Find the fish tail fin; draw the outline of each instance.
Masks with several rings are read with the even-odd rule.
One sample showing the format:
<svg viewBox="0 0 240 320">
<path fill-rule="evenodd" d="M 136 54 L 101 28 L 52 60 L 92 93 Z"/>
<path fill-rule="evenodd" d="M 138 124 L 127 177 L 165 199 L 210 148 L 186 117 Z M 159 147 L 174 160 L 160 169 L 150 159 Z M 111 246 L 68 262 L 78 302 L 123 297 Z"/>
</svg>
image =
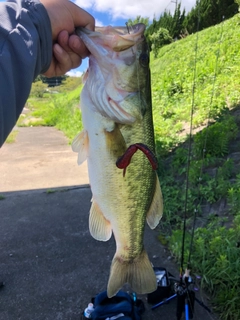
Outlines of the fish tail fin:
<svg viewBox="0 0 240 320">
<path fill-rule="evenodd" d="M 113 297 L 123 286 L 126 282 L 130 285 L 133 291 L 139 294 L 144 294 L 152 292 L 157 289 L 157 282 L 155 274 L 152 266 L 150 262 L 147 254 L 145 250 L 143 250 L 140 255 L 136 257 L 132 262 L 124 261 L 119 257 L 115 254 L 112 262 L 109 280 L 108 282 L 107 293 L 109 298 Z"/>
</svg>

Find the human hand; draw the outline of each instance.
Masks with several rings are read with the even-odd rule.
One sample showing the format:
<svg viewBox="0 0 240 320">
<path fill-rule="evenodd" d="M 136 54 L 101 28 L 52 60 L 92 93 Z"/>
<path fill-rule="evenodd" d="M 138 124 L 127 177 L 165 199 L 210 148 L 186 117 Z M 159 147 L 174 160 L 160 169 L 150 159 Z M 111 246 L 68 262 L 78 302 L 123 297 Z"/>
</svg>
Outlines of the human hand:
<svg viewBox="0 0 240 320">
<path fill-rule="evenodd" d="M 50 67 L 44 75 L 48 77 L 59 76 L 64 74 L 68 71 L 79 66 L 84 58 L 88 56 L 89 53 L 86 47 L 82 41 L 78 36 L 74 35 L 74 31 L 76 27 L 84 27 L 94 31 L 95 22 L 93 17 L 85 11 L 77 6 L 69 0 L 41 0 L 41 2 L 45 7 L 48 13 L 51 22 L 53 43 L 53 56 Z"/>
</svg>

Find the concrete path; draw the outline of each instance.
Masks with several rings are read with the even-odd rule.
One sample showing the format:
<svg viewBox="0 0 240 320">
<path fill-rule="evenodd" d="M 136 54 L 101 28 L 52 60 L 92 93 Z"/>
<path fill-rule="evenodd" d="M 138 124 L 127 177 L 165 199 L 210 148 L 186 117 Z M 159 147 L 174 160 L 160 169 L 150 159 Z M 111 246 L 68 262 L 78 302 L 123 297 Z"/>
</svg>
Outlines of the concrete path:
<svg viewBox="0 0 240 320">
<path fill-rule="evenodd" d="M 88 215 L 90 206 L 91 192 L 88 185 L 87 170 L 76 165 L 76 155 L 71 150 L 62 134 L 52 128 L 20 128 L 17 142 L 12 145 L 5 145 L 0 151 L 0 168 L 1 186 L 0 190 L 3 200 L 0 200 L 0 280 L 4 281 L 5 285 L 0 291 L 0 320 L 80 320 L 82 311 L 95 295 L 106 289 L 111 261 L 115 251 L 115 243 L 113 238 L 106 242 L 99 242 L 91 238 L 88 227 Z M 173 260 L 169 258 L 170 254 L 160 243 L 157 238 L 159 230 L 153 231 L 146 227 L 145 238 L 144 242 L 151 261 L 155 267 L 164 267 L 177 277 L 178 272 Z M 146 320 L 175 320 L 176 304 L 175 300 L 152 311 L 146 299 L 147 295 L 138 296 L 143 300 L 146 310 L 141 319 Z M 216 319 L 197 304 L 194 319 L 203 319 L 207 320 Z M 198 293 L 198 299 L 203 297 Z"/>
<path fill-rule="evenodd" d="M 45 188 L 51 189 L 57 187 L 63 187 L 89 183 L 86 162 L 79 167 L 77 163 L 77 154 L 72 151 L 67 139 L 62 132 L 50 127 L 20 127 L 13 130 L 18 131 L 15 143 L 9 144 L 5 143 L 0 150 L 0 192 L 26 190 Z"/>
</svg>

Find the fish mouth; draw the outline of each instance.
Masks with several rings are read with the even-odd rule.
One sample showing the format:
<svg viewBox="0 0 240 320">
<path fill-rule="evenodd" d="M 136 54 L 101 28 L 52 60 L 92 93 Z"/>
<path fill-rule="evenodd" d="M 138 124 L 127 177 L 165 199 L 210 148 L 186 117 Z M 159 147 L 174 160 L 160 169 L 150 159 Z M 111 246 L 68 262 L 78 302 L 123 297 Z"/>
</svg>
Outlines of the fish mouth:
<svg viewBox="0 0 240 320">
<path fill-rule="evenodd" d="M 102 65 L 106 69 L 112 70 L 113 62 L 120 54 L 125 63 L 130 65 L 132 61 L 135 52 L 136 52 L 138 44 L 144 42 L 145 38 L 144 33 L 146 27 L 144 23 L 139 23 L 132 26 L 128 26 L 114 27 L 110 26 L 104 27 L 96 27 L 96 31 L 92 31 L 88 29 L 80 27 L 76 29 L 76 33 L 82 40 L 88 49 L 91 54 L 89 58 L 91 60 L 93 56 L 98 64 Z"/>
<path fill-rule="evenodd" d="M 97 52 L 95 47 L 100 45 L 110 49 L 116 52 L 120 52 L 128 49 L 140 42 L 144 40 L 144 32 L 146 27 L 143 23 L 139 23 L 132 26 L 120 27 L 114 27 L 110 26 L 104 27 L 96 27 L 94 32 L 82 27 L 76 29 L 76 33 L 83 41 L 91 54 L 96 55 Z M 107 54 L 103 49 L 100 54 Z"/>
<path fill-rule="evenodd" d="M 96 28 L 96 31 L 104 34 L 106 32 L 111 33 L 113 37 L 109 37 L 109 41 L 107 44 L 113 51 L 118 52 L 123 51 L 135 45 L 143 40 L 143 36 L 145 29 L 145 25 L 141 23 L 132 26 L 120 27 L 113 27 L 109 26 L 105 28 Z"/>
<path fill-rule="evenodd" d="M 108 27 L 97 27 L 95 32 L 84 28 L 79 28 L 75 31 L 82 40 L 90 52 L 88 73 L 84 79 L 86 90 L 89 90 L 94 110 L 98 112 L 103 116 L 112 120 L 118 123 L 129 124 L 134 123 L 139 116 L 130 100 L 139 93 L 139 80 L 137 83 L 129 81 L 133 73 L 139 71 L 137 67 L 139 56 L 142 52 L 145 41 L 144 33 L 145 29 L 145 25 L 141 23 L 132 26 L 118 27 L 106 26 Z"/>
</svg>

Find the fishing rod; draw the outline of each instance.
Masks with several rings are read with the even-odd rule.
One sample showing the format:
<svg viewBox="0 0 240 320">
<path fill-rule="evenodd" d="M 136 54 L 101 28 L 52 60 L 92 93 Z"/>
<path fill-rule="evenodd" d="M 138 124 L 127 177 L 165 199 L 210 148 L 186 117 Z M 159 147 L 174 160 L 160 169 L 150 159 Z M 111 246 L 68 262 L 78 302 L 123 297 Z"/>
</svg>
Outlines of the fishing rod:
<svg viewBox="0 0 240 320">
<path fill-rule="evenodd" d="M 187 209 L 188 201 L 189 179 L 189 174 L 191 161 L 192 145 L 193 114 L 194 112 L 194 101 L 195 95 L 197 64 L 198 42 L 198 37 L 199 35 L 197 31 L 196 36 L 195 52 L 194 63 L 193 82 L 192 91 L 192 100 L 190 116 L 190 128 L 189 139 L 187 163 L 186 176 L 185 200 L 184 205 L 183 230 L 180 268 L 179 281 L 177 278 L 173 278 L 170 280 L 174 280 L 174 289 L 175 293 L 170 297 L 152 306 L 152 310 L 176 298 L 177 300 L 177 307 L 176 314 L 177 320 L 180 320 L 184 311 L 185 311 L 185 319 L 187 320 L 193 317 L 195 295 L 194 291 L 189 289 L 191 283 L 193 283 L 190 274 L 190 266 L 188 263 L 184 274 L 183 271 L 184 259 L 185 243 L 186 231 Z M 199 30 L 199 18 L 198 23 L 197 29 Z"/>
<path fill-rule="evenodd" d="M 193 318 L 194 310 L 194 303 L 195 301 L 208 312 L 211 313 L 211 311 L 203 302 L 196 298 L 194 290 L 189 287 L 194 283 L 190 275 L 191 259 L 193 248 L 194 236 L 196 223 L 197 213 L 197 205 L 194 211 L 193 220 L 187 265 L 185 272 L 183 274 L 184 259 L 185 245 L 186 229 L 186 225 L 188 200 L 189 180 L 189 173 L 191 161 L 192 147 L 192 129 L 193 125 L 194 103 L 196 83 L 196 79 L 197 69 L 196 67 L 197 63 L 198 41 L 198 35 L 200 19 L 200 13 L 198 13 L 198 17 L 199 16 L 197 29 L 195 51 L 195 59 L 193 76 L 192 97 L 192 101 L 190 117 L 190 127 L 187 164 L 186 177 L 185 199 L 184 210 L 183 231 L 182 240 L 182 244 L 180 268 L 180 277 L 178 281 L 178 279 L 169 277 L 169 279 L 175 282 L 174 284 L 175 294 L 160 302 L 153 306 L 152 310 L 176 298 L 177 300 L 177 313 L 176 311 L 177 320 L 180 320 L 184 311 L 185 311 L 185 319 L 187 320 Z M 209 124 L 210 124 L 210 116 L 215 89 L 215 86 L 218 66 L 218 62 L 220 53 L 220 47 L 222 39 L 223 31 L 223 23 L 222 25 L 219 42 L 219 48 L 216 55 L 216 59 L 215 70 L 213 80 L 212 94 L 211 94 L 208 113 L 207 122 L 207 127 L 203 150 L 202 157 L 202 161 L 205 157 Z M 201 183 L 202 179 L 203 170 L 203 160 L 200 171 L 199 183 Z M 198 184 L 198 192 L 200 195 L 200 184 Z"/>
<path fill-rule="evenodd" d="M 185 198 L 184 219 L 183 226 L 182 249 L 181 255 L 180 276 L 180 282 L 177 288 L 178 295 L 177 296 L 178 301 L 177 306 L 177 320 L 181 319 L 182 313 L 184 309 L 183 306 L 183 302 L 185 305 L 185 318 L 186 320 L 193 317 L 194 309 L 194 302 L 196 301 L 205 309 L 211 314 L 211 311 L 204 303 L 196 298 L 193 290 L 189 290 L 189 286 L 192 282 L 192 280 L 190 281 L 191 256 L 193 251 L 193 246 L 195 230 L 197 215 L 197 205 L 194 211 L 193 220 L 190 243 L 189 249 L 189 253 L 187 262 L 187 266 L 184 275 L 183 272 L 185 245 L 186 229 L 187 209 L 188 201 L 189 179 L 189 173 L 191 161 L 192 141 L 192 130 L 194 107 L 194 102 L 196 83 L 196 67 L 197 63 L 198 41 L 198 31 L 196 37 L 194 77 L 192 91 L 192 103 L 190 121 L 189 148 L 188 146 L 188 158 L 186 176 L 186 191 Z M 207 127 L 202 157 L 202 160 L 204 160 L 206 152 L 207 134 L 208 132 L 210 115 L 215 89 L 216 78 L 217 72 L 218 62 L 223 31 L 223 23 L 220 36 L 219 47 L 216 58 L 215 71 L 213 81 L 213 86 L 211 95 L 207 120 Z M 200 194 L 200 184 L 202 180 L 203 168 L 203 161 L 200 169 L 200 173 L 198 189 L 198 193 Z M 198 20 L 198 25 L 197 29 L 199 30 L 199 26 L 200 18 Z"/>
<path fill-rule="evenodd" d="M 196 301 L 205 309 L 211 314 L 211 311 L 204 303 L 196 298 L 193 290 L 189 290 L 189 285 L 194 282 L 188 280 L 192 278 L 190 276 L 191 257 L 193 250 L 193 245 L 197 214 L 198 210 L 195 208 L 194 212 L 192 229 L 186 270 L 183 276 L 184 254 L 185 250 L 184 249 L 186 233 L 187 204 L 188 204 L 189 177 L 189 172 L 191 160 L 192 138 L 192 126 L 194 106 L 194 102 L 196 82 L 196 66 L 197 62 L 198 40 L 198 32 L 197 32 L 195 52 L 195 58 L 194 77 L 192 91 L 192 100 L 189 141 L 188 156 L 186 179 L 186 194 L 185 198 L 184 219 L 183 227 L 182 248 L 181 256 L 180 275 L 180 285 L 181 286 L 177 287 L 179 293 L 177 297 L 178 298 L 177 311 L 177 319 L 180 320 L 182 315 L 183 307 L 183 301 L 185 304 L 185 314 L 186 320 L 193 317 L 194 309 L 194 301 Z M 212 94 L 211 94 L 208 113 L 207 122 L 207 127 L 203 150 L 202 157 L 202 161 L 205 157 L 206 151 L 206 147 L 208 132 L 210 121 L 210 116 L 212 105 L 214 95 L 218 64 L 218 61 L 220 53 L 220 47 L 222 39 L 223 31 L 223 23 L 222 25 L 219 43 L 219 48 L 216 57 L 215 70 L 213 80 Z M 200 184 L 202 180 L 203 168 L 203 161 L 200 169 L 200 174 L 198 188 L 198 194 L 200 194 Z M 197 29 L 199 30 L 200 14 L 199 13 L 198 25 Z M 183 287 L 184 281 L 185 283 Z"/>
<path fill-rule="evenodd" d="M 190 276 L 190 261 L 188 261 L 185 273 L 183 273 L 184 267 L 185 237 L 186 239 L 186 224 L 188 207 L 189 185 L 189 175 L 191 162 L 192 148 L 192 143 L 193 119 L 195 100 L 195 95 L 197 72 L 197 66 L 198 50 L 199 36 L 200 14 L 200 10 L 198 7 L 198 14 L 197 29 L 195 47 L 194 65 L 193 74 L 192 97 L 192 101 L 190 113 L 190 124 L 189 135 L 188 154 L 187 159 L 186 182 L 185 194 L 184 211 L 183 225 L 182 244 L 181 257 L 180 266 L 180 278 L 179 282 L 175 284 L 175 291 L 177 294 L 177 307 L 176 314 L 177 320 L 181 319 L 183 311 L 185 311 L 185 319 L 187 320 L 193 317 L 194 309 L 195 294 L 193 290 L 190 289 L 190 284 L 192 284 L 192 279 Z"/>
</svg>

